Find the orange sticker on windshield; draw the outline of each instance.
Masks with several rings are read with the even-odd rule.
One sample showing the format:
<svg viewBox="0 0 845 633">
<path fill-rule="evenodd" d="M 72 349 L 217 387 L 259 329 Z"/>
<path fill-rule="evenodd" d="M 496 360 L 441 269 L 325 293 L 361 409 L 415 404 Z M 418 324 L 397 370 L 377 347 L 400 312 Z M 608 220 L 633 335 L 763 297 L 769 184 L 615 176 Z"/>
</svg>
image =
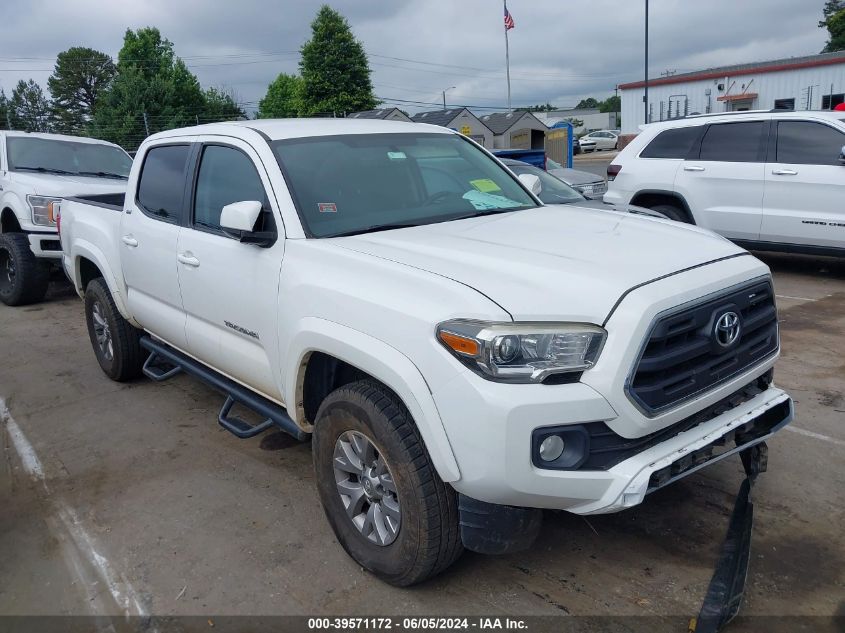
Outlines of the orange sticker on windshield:
<svg viewBox="0 0 845 633">
<path fill-rule="evenodd" d="M 317 203 L 318 207 L 318 211 L 321 213 L 337 213 L 337 207 L 335 203 Z"/>
</svg>

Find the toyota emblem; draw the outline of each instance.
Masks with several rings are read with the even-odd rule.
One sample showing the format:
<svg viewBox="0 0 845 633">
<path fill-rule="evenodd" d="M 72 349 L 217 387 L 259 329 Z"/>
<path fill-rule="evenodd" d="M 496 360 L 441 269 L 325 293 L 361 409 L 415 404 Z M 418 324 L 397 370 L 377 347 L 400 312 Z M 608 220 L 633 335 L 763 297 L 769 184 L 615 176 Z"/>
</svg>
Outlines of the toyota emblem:
<svg viewBox="0 0 845 633">
<path fill-rule="evenodd" d="M 739 338 L 741 331 L 740 316 L 735 312 L 731 311 L 723 314 L 717 318 L 714 330 L 714 336 L 718 344 L 723 348 L 727 348 L 733 345 Z"/>
</svg>

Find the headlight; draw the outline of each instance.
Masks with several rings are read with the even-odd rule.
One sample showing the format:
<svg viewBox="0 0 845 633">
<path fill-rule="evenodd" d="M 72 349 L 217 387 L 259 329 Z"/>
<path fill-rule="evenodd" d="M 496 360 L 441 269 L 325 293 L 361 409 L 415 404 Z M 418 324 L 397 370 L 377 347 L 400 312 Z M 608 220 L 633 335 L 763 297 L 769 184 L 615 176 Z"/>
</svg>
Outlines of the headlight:
<svg viewBox="0 0 845 633">
<path fill-rule="evenodd" d="M 27 200 L 31 208 L 33 223 L 38 225 L 47 226 L 54 226 L 56 222 L 56 216 L 61 198 L 45 197 L 40 196 L 28 195 Z"/>
<path fill-rule="evenodd" d="M 499 382 L 532 383 L 541 382 L 550 375 L 581 372 L 593 366 L 597 360 L 606 336 L 605 330 L 595 325 L 575 323 L 494 323 L 466 320 L 454 320 L 439 324 L 437 328 L 437 339 L 465 365 L 483 377 Z"/>
</svg>

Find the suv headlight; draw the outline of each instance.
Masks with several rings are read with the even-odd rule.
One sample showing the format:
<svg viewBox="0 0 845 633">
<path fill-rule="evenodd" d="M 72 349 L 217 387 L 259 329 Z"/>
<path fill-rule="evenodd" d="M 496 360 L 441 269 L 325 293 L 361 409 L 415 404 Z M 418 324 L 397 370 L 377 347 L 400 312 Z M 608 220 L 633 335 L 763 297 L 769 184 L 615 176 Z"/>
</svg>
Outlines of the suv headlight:
<svg viewBox="0 0 845 633">
<path fill-rule="evenodd" d="M 540 383 L 550 375 L 581 372 L 593 366 L 597 360 L 606 337 L 606 332 L 603 328 L 590 324 L 572 323 L 495 323 L 465 320 L 453 320 L 439 324 L 436 331 L 438 340 L 465 365 L 483 377 L 493 381 L 521 383 Z"/>
<path fill-rule="evenodd" d="M 27 195 L 27 200 L 32 212 L 33 223 L 37 225 L 48 226 L 55 226 L 56 222 L 56 215 L 61 198 L 47 197 L 31 195 Z"/>
</svg>

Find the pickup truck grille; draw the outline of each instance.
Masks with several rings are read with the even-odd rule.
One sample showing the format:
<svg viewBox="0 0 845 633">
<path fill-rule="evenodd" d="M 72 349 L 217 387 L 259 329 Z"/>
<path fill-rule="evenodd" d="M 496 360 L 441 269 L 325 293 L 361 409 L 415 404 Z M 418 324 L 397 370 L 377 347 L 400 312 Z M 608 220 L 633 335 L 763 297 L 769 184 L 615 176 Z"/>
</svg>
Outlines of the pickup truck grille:
<svg viewBox="0 0 845 633">
<path fill-rule="evenodd" d="M 627 390 L 629 398 L 647 415 L 651 416 L 711 389 L 769 357 L 778 350 L 778 327 L 773 288 L 770 281 L 763 280 L 660 316 L 652 326 L 645 345 L 629 379 Z M 736 340 L 730 340 L 738 323 Z"/>
</svg>

